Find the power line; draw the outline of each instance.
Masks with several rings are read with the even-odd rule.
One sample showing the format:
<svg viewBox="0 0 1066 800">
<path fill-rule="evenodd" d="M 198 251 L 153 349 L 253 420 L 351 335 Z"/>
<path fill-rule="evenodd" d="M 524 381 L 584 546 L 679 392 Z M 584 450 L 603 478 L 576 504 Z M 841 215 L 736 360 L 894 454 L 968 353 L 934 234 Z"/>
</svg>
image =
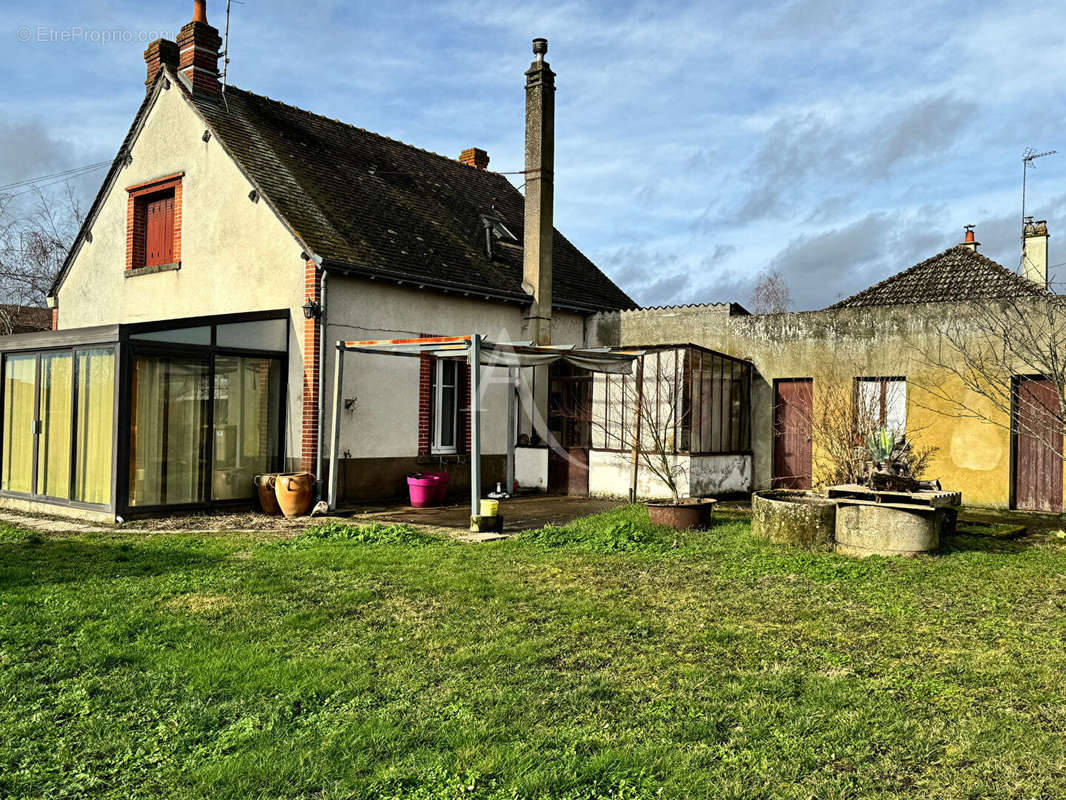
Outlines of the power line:
<svg viewBox="0 0 1066 800">
<path fill-rule="evenodd" d="M 48 182 L 48 185 L 87 173 L 111 165 L 112 161 L 107 160 L 69 169 L 54 173 L 17 181 L 4 185 L 0 185 L 0 192 L 6 192 L 10 190 L 33 186 L 39 183 Z"/>
</svg>

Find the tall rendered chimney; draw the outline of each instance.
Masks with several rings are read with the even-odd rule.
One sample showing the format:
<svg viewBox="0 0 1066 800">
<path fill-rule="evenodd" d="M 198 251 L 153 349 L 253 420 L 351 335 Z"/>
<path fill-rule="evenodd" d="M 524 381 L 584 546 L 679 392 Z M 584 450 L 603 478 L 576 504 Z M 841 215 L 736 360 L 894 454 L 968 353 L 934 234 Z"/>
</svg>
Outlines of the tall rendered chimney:
<svg viewBox="0 0 1066 800">
<path fill-rule="evenodd" d="M 554 127 L 555 75 L 544 58 L 548 47 L 546 38 L 533 39 L 533 49 L 536 59 L 526 73 L 525 160 L 525 201 L 523 254 L 523 288 L 534 297 L 526 319 L 528 336 L 538 345 L 550 345 L 552 321 L 552 272 L 554 165 Z"/>
<path fill-rule="evenodd" d="M 1046 221 L 1033 221 L 1032 217 L 1027 217 L 1023 229 L 1023 248 L 1022 275 L 1045 289 L 1048 284 L 1048 242 L 1049 238 Z"/>
</svg>

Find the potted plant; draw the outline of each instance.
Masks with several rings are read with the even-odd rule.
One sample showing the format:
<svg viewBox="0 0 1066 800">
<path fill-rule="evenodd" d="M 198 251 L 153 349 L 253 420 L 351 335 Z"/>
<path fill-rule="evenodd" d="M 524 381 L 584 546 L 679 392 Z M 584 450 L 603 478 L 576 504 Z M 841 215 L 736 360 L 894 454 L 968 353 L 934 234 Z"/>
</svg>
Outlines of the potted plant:
<svg viewBox="0 0 1066 800">
<path fill-rule="evenodd" d="M 637 392 L 634 429 L 627 445 L 636 467 L 646 469 L 666 490 L 670 498 L 645 501 L 651 522 L 679 530 L 709 527 L 716 500 L 683 496 L 681 488 L 688 471 L 677 451 L 675 436 L 684 418 L 684 369 L 678 369 L 671 351 L 661 351 L 643 356 L 638 360 L 636 385 L 643 390 Z M 653 364 L 649 376 L 645 369 L 649 360 Z"/>
</svg>

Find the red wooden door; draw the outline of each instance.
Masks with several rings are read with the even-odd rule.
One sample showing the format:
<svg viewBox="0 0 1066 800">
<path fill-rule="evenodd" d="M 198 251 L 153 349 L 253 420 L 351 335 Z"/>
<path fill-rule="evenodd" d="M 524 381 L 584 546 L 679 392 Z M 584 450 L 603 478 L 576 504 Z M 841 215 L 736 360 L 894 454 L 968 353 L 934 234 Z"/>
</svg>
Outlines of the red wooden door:
<svg viewBox="0 0 1066 800">
<path fill-rule="evenodd" d="M 812 461 L 811 428 L 813 383 L 810 378 L 798 379 L 781 379 L 774 382 L 774 437 L 773 488 L 800 489 L 811 489 Z"/>
<path fill-rule="evenodd" d="M 146 266 L 156 266 L 173 263 L 173 230 L 174 198 L 172 194 L 148 202 L 145 209 L 146 219 Z"/>
<path fill-rule="evenodd" d="M 1014 505 L 1018 510 L 1060 512 L 1063 507 L 1063 435 L 1060 420 L 1058 391 L 1050 381 L 1036 379 L 1018 379 L 1015 384 L 1014 401 L 1015 423 L 1013 431 L 1014 477 Z"/>
</svg>

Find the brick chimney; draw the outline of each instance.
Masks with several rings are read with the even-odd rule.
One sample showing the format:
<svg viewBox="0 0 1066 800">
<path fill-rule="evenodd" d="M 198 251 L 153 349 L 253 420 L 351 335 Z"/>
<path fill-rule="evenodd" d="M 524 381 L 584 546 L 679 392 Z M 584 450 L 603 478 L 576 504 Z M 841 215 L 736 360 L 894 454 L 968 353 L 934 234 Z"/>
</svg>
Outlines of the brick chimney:
<svg viewBox="0 0 1066 800">
<path fill-rule="evenodd" d="M 1049 237 L 1046 220 L 1034 222 L 1032 217 L 1027 217 L 1023 227 L 1023 246 L 1022 275 L 1043 288 L 1047 288 L 1048 282 L 1048 243 Z"/>
<path fill-rule="evenodd" d="M 462 163 L 483 170 L 487 169 L 490 159 L 487 152 L 479 148 L 468 148 L 461 152 L 458 160 Z"/>
<path fill-rule="evenodd" d="M 551 345 L 552 321 L 552 262 L 553 232 L 555 75 L 544 58 L 548 48 L 547 39 L 533 39 L 533 49 L 536 59 L 526 73 L 525 160 L 525 199 L 523 257 L 523 288 L 532 295 L 533 300 L 528 312 L 526 337 L 538 345 Z"/>
<path fill-rule="evenodd" d="M 180 50 L 179 71 L 187 80 L 194 94 L 218 95 L 221 91 L 218 72 L 219 49 L 222 43 L 219 31 L 207 22 L 206 11 L 206 0 L 194 0 L 194 12 L 192 21 L 182 28 L 177 39 L 177 44 Z"/>
<path fill-rule="evenodd" d="M 156 77 L 165 65 L 175 71 L 178 69 L 179 59 L 179 49 L 177 43 L 166 39 L 157 39 L 148 45 L 144 53 L 144 57 L 147 67 L 146 89 L 150 89 Z"/>
<path fill-rule="evenodd" d="M 976 252 L 980 243 L 975 240 L 974 225 L 965 225 L 965 234 L 964 241 L 959 245 L 965 247 L 966 247 L 975 252 Z"/>
</svg>

